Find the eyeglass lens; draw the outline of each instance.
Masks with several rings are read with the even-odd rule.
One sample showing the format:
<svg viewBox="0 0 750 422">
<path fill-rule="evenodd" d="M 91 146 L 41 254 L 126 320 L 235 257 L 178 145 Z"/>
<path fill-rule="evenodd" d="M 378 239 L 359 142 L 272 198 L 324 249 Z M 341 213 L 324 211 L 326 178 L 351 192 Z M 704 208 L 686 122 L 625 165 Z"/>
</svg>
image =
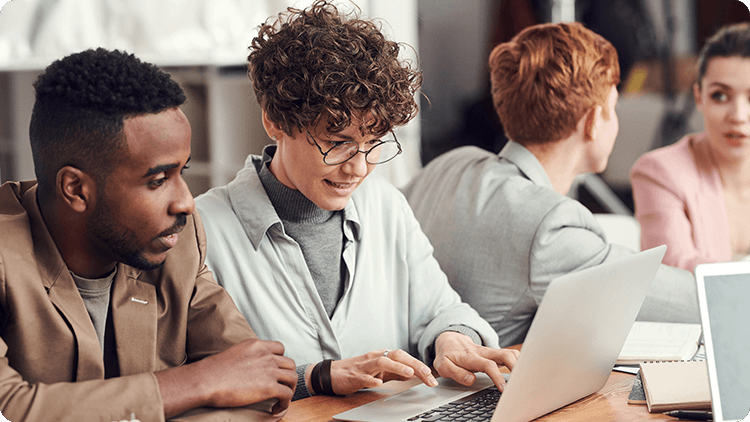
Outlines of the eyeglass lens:
<svg viewBox="0 0 750 422">
<path fill-rule="evenodd" d="M 392 139 L 383 139 L 382 142 L 369 150 L 366 155 L 366 161 L 371 164 L 378 164 L 386 162 L 394 158 L 400 152 L 397 143 Z M 348 160 L 359 151 L 359 145 L 355 143 L 345 143 L 335 147 L 329 151 L 326 157 L 326 162 L 330 164 L 338 164 Z"/>
</svg>

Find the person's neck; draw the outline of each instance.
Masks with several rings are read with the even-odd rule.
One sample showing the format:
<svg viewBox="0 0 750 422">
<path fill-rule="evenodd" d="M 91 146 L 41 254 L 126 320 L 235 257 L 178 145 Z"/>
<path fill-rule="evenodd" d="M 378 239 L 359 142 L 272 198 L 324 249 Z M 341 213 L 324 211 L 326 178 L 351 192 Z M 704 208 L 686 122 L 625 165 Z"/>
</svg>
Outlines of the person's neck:
<svg viewBox="0 0 750 422">
<path fill-rule="evenodd" d="M 117 261 L 103 258 L 101 251 L 96 251 L 86 240 L 86 234 L 85 219 L 72 216 L 60 207 L 53 205 L 44 206 L 40 203 L 40 212 L 48 231 L 54 242 L 68 269 L 75 274 L 84 278 L 95 279 L 111 273 L 116 266 Z"/>
<path fill-rule="evenodd" d="M 534 154 L 541 164 L 549 178 L 555 191 L 567 196 L 576 177 L 580 174 L 587 172 L 581 165 L 583 154 L 582 143 L 572 135 L 571 137 L 554 142 L 536 143 L 529 143 L 524 145 L 528 150 Z"/>
<path fill-rule="evenodd" d="M 724 189 L 734 191 L 742 196 L 750 199 L 750 160 L 720 160 L 718 163 L 718 168 Z"/>
</svg>

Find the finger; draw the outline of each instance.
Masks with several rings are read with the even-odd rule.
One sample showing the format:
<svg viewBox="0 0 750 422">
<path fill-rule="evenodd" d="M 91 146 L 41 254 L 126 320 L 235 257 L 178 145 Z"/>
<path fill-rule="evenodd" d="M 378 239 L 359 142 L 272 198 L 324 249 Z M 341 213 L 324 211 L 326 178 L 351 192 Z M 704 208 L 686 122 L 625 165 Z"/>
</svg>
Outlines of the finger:
<svg viewBox="0 0 750 422">
<path fill-rule="evenodd" d="M 511 372 L 514 367 L 520 353 L 518 350 L 510 349 L 494 349 L 486 347 L 481 347 L 478 352 L 481 356 L 490 359 L 499 365 L 506 366 Z"/>
<path fill-rule="evenodd" d="M 276 383 L 268 386 L 263 393 L 268 394 L 260 398 L 261 400 L 272 399 L 276 399 L 279 401 L 274 404 L 271 411 L 276 414 L 288 408 L 294 393 L 294 388 L 280 383 Z"/>
<path fill-rule="evenodd" d="M 496 362 L 489 359 L 485 359 L 486 362 L 482 372 L 486 373 L 491 379 L 500 392 L 503 392 L 506 384 L 506 382 Z"/>
<path fill-rule="evenodd" d="M 476 378 L 473 372 L 467 370 L 457 365 L 446 357 L 436 361 L 436 369 L 440 376 L 452 379 L 464 385 L 468 386 L 473 384 Z"/>
<path fill-rule="evenodd" d="M 385 367 L 396 368 L 398 370 L 391 370 L 387 371 L 409 379 L 416 375 L 424 383 L 429 386 L 437 386 L 437 381 L 432 374 L 429 367 L 422 362 L 401 349 L 389 351 L 388 355 L 380 360 Z M 393 366 L 394 363 L 400 365 L 396 367 Z"/>
<path fill-rule="evenodd" d="M 294 370 L 296 369 L 296 365 L 293 359 L 283 356 L 276 356 L 276 362 L 278 367 L 284 369 L 289 369 Z"/>
<path fill-rule="evenodd" d="M 279 400 L 272 408 L 272 413 L 277 414 L 287 409 L 290 405 L 294 392 L 294 388 L 290 389 L 283 385 L 279 385 L 279 388 L 276 389 L 275 394 L 271 397 Z"/>
<path fill-rule="evenodd" d="M 293 392 L 296 387 L 298 378 L 296 372 L 293 370 L 284 369 L 279 371 L 276 375 L 278 382 L 292 389 Z"/>
<path fill-rule="evenodd" d="M 410 378 L 414 376 L 414 370 L 411 355 L 399 349 L 397 350 L 391 350 L 387 352 L 387 356 L 379 351 L 371 353 L 370 359 L 367 363 L 365 372 L 374 375 L 380 372 L 384 372 L 396 375 L 398 377 L 405 377 Z"/>
<path fill-rule="evenodd" d="M 380 386 L 383 384 L 383 380 L 373 376 L 365 374 L 359 374 L 357 377 L 357 381 L 359 385 L 358 390 L 364 388 L 375 388 Z"/>
<path fill-rule="evenodd" d="M 264 341 L 266 342 L 268 346 L 268 350 L 272 353 L 278 355 L 283 355 L 285 352 L 285 348 L 283 344 L 283 343 L 276 341 Z"/>
<path fill-rule="evenodd" d="M 291 397 L 290 399 L 278 400 L 276 404 L 275 403 L 272 409 L 272 414 L 276 415 L 280 413 L 288 408 L 291 402 Z"/>
</svg>

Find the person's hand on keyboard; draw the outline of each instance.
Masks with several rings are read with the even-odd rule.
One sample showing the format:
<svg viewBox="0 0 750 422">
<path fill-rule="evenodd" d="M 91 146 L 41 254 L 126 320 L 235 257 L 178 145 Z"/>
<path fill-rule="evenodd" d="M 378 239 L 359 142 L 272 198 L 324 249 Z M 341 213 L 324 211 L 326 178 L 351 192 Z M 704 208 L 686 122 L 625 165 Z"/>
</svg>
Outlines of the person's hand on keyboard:
<svg viewBox="0 0 750 422">
<path fill-rule="evenodd" d="M 505 381 L 497 365 L 505 366 L 512 371 L 520 352 L 512 349 L 495 349 L 475 344 L 470 337 L 460 333 L 451 331 L 445 331 L 435 340 L 435 349 L 436 355 L 434 366 L 439 375 L 446 378 L 450 378 L 464 385 L 472 385 L 476 378 L 473 372 L 484 372 L 491 378 L 498 389 L 503 392 L 505 385 Z"/>
<path fill-rule="evenodd" d="M 331 384 L 336 395 L 345 395 L 353 393 L 363 388 L 372 388 L 380 386 L 383 382 L 391 380 L 407 380 L 417 377 L 429 386 L 437 386 L 437 382 L 428 366 L 405 351 L 399 349 L 395 350 L 382 350 L 370 352 L 360 356 L 335 361 L 331 362 Z"/>
</svg>

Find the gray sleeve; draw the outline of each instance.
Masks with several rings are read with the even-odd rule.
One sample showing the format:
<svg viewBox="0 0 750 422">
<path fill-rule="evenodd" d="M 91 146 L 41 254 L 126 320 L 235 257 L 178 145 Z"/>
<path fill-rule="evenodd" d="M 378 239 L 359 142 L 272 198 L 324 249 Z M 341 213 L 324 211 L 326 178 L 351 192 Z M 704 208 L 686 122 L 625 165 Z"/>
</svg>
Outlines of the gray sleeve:
<svg viewBox="0 0 750 422">
<path fill-rule="evenodd" d="M 595 266 L 607 261 L 616 260 L 636 253 L 624 247 L 613 248 L 607 241 L 603 230 L 591 212 L 576 200 L 566 200 L 560 202 L 550 209 L 538 226 L 532 242 L 529 259 L 529 287 L 535 302 L 538 306 L 551 280 L 568 273 Z"/>
<path fill-rule="evenodd" d="M 537 305 L 541 302 L 543 295 L 552 279 L 565 274 L 623 258 L 637 252 L 621 245 L 608 243 L 605 234 L 593 215 L 580 203 L 571 200 L 562 202 L 551 209 L 537 229 L 532 246 L 530 261 L 530 287 Z M 700 323 L 695 282 L 692 273 L 678 268 L 661 265 L 653 281 L 637 319 L 644 321 Z"/>
</svg>

